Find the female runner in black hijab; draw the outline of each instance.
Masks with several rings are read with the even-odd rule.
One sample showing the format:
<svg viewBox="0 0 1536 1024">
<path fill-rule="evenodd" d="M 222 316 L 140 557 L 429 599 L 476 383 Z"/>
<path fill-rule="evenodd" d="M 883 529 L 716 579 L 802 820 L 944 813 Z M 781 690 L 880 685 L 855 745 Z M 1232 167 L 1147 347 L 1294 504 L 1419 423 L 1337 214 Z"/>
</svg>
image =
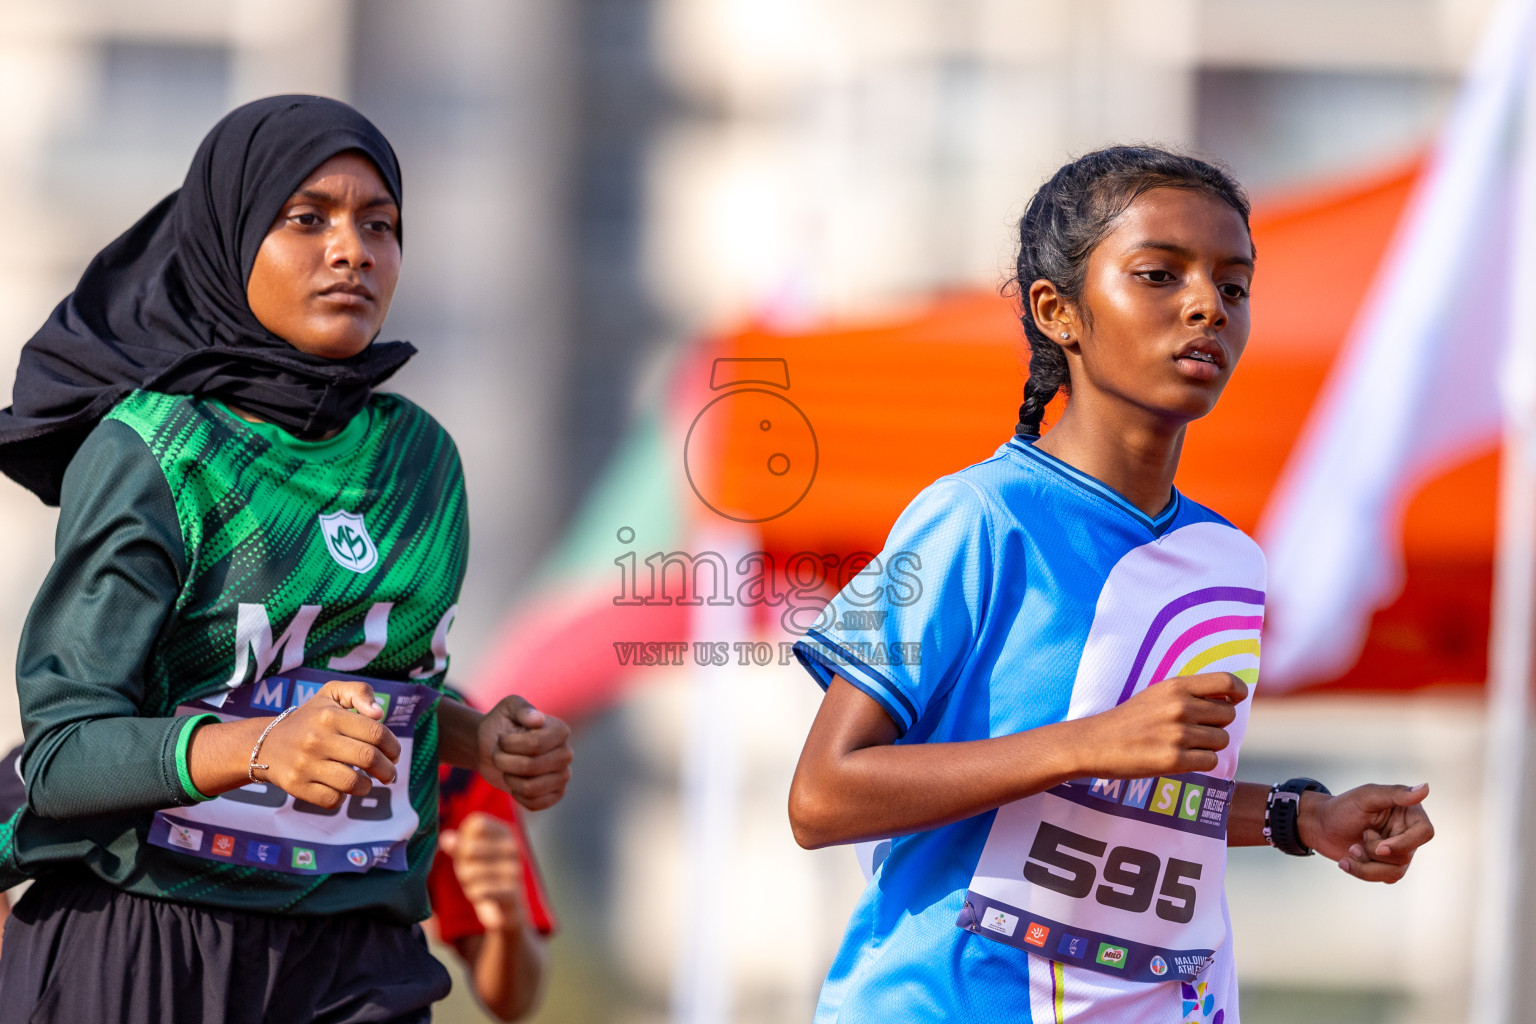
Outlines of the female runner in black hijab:
<svg viewBox="0 0 1536 1024">
<path fill-rule="evenodd" d="M 304 439 L 338 429 L 360 411 L 371 390 L 401 367 L 416 351 L 408 342 L 375 343 L 351 359 L 330 359 L 301 352 L 263 326 L 247 305 L 246 284 L 259 249 L 275 216 L 304 177 L 331 156 L 351 149 L 367 156 L 398 206 L 401 198 L 400 170 L 392 147 L 373 124 L 346 104 L 317 97 L 277 96 L 243 106 L 220 121 L 199 147 L 183 185 L 94 258 L 79 283 L 23 349 L 11 407 L 0 412 L 0 469 L 55 506 L 64 469 L 89 430 L 121 398 L 135 389 L 222 398 Z"/>
<path fill-rule="evenodd" d="M 201 144 L 184 186 L 94 259 L 79 286 L 24 349 L 12 407 L 0 422 L 0 468 L 61 508 L 54 566 L 32 607 L 17 660 L 27 806 L 0 827 L 0 888 L 37 879 L 7 923 L 0 967 L 0 1021 L 424 1021 L 448 984 L 415 923 L 427 915 L 425 879 L 436 845 L 437 761 L 474 769 L 534 810 L 557 801 L 570 774 L 566 727 L 512 697 L 484 715 L 438 695 L 448 668 L 447 640 L 468 555 L 462 471 L 451 439 L 430 416 L 404 399 L 372 390 L 413 353 L 405 342 L 376 343 L 400 269 L 400 172 L 388 141 L 359 113 L 334 100 L 286 95 L 252 103 L 225 117 Z"/>
</svg>

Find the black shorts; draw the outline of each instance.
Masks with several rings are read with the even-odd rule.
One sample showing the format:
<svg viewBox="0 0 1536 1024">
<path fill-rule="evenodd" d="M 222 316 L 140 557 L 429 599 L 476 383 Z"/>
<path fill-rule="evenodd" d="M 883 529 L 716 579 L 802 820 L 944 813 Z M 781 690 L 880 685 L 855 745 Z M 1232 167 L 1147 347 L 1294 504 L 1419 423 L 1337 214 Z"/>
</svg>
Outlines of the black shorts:
<svg viewBox="0 0 1536 1024">
<path fill-rule="evenodd" d="M 165 1022 L 215 1024 L 294 1024 L 298 1022 L 415 1024 L 431 1020 L 431 1004 L 447 995 L 451 982 L 445 968 L 431 955 L 420 927 L 393 924 L 355 913 L 324 917 L 285 916 L 192 906 L 127 894 L 85 873 L 70 873 L 40 878 L 18 903 L 5 927 L 0 957 L 0 1024 L 159 1024 Z"/>
</svg>

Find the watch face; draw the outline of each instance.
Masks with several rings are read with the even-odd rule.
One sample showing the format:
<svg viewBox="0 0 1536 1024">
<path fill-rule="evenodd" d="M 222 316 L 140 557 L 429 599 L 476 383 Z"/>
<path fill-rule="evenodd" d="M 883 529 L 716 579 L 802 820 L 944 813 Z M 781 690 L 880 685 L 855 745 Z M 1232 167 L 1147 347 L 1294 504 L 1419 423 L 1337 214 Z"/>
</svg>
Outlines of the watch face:
<svg viewBox="0 0 1536 1024">
<path fill-rule="evenodd" d="M 818 469 L 819 451 L 814 430 L 803 412 L 787 396 L 764 388 L 742 387 L 721 394 L 702 409 L 690 428 L 685 448 L 685 466 L 689 481 L 698 498 L 715 513 L 737 522 L 756 523 L 773 519 L 793 509 L 809 491 Z"/>
</svg>

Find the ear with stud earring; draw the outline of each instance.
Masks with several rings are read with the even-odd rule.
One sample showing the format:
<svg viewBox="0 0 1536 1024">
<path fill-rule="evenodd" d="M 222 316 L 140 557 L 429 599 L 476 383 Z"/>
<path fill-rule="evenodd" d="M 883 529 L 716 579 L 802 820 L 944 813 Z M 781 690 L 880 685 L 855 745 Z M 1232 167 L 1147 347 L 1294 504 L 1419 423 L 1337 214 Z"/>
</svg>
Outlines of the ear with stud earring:
<svg viewBox="0 0 1536 1024">
<path fill-rule="evenodd" d="M 1062 340 L 1066 340 L 1070 337 L 1068 332 L 1061 332 L 1060 337 Z"/>
</svg>

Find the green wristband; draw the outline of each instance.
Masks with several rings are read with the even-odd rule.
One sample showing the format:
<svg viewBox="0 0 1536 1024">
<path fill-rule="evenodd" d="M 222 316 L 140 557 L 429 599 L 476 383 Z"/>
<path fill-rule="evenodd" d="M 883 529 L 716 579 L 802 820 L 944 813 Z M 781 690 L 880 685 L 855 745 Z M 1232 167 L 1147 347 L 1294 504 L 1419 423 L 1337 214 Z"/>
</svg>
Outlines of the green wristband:
<svg viewBox="0 0 1536 1024">
<path fill-rule="evenodd" d="M 192 780 L 187 760 L 190 741 L 193 733 L 200 725 L 210 722 L 220 722 L 219 718 L 216 714 L 206 713 L 191 717 L 182 730 L 178 738 L 175 751 L 175 762 L 179 781 L 186 794 L 195 802 L 204 802 L 215 798 L 203 794 L 196 788 Z"/>
</svg>

